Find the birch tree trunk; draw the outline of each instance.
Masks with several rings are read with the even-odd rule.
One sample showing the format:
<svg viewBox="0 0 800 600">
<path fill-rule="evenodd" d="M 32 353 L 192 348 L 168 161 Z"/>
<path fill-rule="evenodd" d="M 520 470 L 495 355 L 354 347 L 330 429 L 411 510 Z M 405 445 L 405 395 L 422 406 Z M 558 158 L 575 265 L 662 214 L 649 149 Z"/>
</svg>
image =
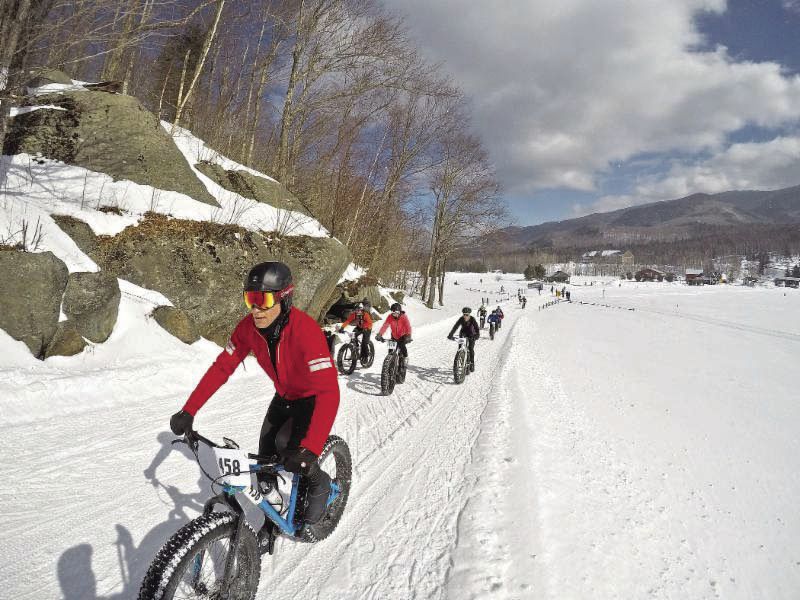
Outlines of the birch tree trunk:
<svg viewBox="0 0 800 600">
<path fill-rule="evenodd" d="M 179 102 L 176 108 L 176 114 L 173 128 L 179 126 L 181 117 L 186 105 L 199 78 L 215 36 L 216 32 L 225 4 L 226 0 L 219 0 L 213 23 L 208 31 L 191 80 L 184 96 Z"/>
</svg>

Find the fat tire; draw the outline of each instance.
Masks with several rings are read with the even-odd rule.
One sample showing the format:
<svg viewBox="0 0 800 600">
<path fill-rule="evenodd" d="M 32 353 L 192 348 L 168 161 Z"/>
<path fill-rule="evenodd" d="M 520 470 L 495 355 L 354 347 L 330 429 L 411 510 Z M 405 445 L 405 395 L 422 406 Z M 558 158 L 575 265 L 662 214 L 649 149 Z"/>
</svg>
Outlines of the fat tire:
<svg viewBox="0 0 800 600">
<path fill-rule="evenodd" d="M 463 349 L 459 349 L 456 353 L 453 366 L 454 380 L 456 384 L 461 384 L 465 380 L 466 374 L 466 351 Z"/>
<path fill-rule="evenodd" d="M 381 391 L 382 395 L 387 396 L 393 392 L 396 383 L 397 353 L 389 354 L 384 360 L 381 372 Z"/>
<path fill-rule="evenodd" d="M 407 359 L 404 361 L 402 356 L 399 356 L 397 362 L 396 379 L 396 383 L 404 383 L 406 377 L 407 367 Z"/>
<path fill-rule="evenodd" d="M 494 323 L 490 323 L 489 332 L 490 339 L 492 340 L 494 339 L 495 331 L 495 327 Z"/>
<path fill-rule="evenodd" d="M 373 365 L 375 356 L 375 348 L 373 342 L 370 340 L 368 343 L 368 360 L 360 360 L 362 367 L 367 368 L 371 367 Z"/>
<path fill-rule="evenodd" d="M 339 372 L 345 375 L 349 375 L 353 373 L 356 367 L 357 359 L 353 349 L 353 344 L 350 342 L 343 345 L 340 349 L 337 356 L 337 365 Z M 346 357 L 349 353 L 349 358 Z"/>
<path fill-rule="evenodd" d="M 141 584 L 138 600 L 172 600 L 177 588 L 192 560 L 198 552 L 212 542 L 225 537 L 232 539 L 236 531 L 239 517 L 232 512 L 214 512 L 199 517 L 186 524 L 169 539 L 159 551 L 150 566 Z M 247 574 L 238 573 L 235 578 L 237 582 L 246 576 L 245 589 L 231 597 L 240 600 L 254 600 L 260 577 L 261 563 L 256 534 L 246 522 L 242 529 L 242 536 L 239 546 L 239 562 L 241 566 L 243 557 L 249 566 Z"/>
<path fill-rule="evenodd" d="M 352 460 L 348 445 L 343 439 L 332 434 L 327 440 L 319 457 L 320 464 L 329 454 L 333 454 L 336 465 L 336 482 L 340 488 L 340 494 L 330 506 L 324 516 L 316 524 L 305 524 L 297 535 L 298 541 L 309 543 L 316 543 L 330 536 L 337 526 L 345 510 L 349 495 L 352 478 Z"/>
</svg>

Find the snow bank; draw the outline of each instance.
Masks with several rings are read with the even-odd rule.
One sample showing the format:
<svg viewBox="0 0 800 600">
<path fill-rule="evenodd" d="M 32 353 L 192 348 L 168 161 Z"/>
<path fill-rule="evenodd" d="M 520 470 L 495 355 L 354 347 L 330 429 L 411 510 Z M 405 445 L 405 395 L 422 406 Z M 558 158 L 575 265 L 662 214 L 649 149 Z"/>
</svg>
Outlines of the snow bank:
<svg viewBox="0 0 800 600">
<path fill-rule="evenodd" d="M 52 105 L 39 105 L 37 106 L 33 106 L 11 107 L 9 116 L 13 117 L 43 109 L 49 109 L 62 111 L 66 111 L 65 108 Z"/>
<path fill-rule="evenodd" d="M 195 168 L 196 164 L 203 161 L 218 165 L 227 170 L 242 170 L 272 182 L 276 180 L 227 158 L 210 148 L 200 139 L 187 130 L 179 127 L 173 128 L 172 124 L 162 121 L 162 127 L 171 134 L 176 145 L 187 161 L 191 169 L 223 208 L 223 214 L 218 217 L 227 223 L 234 223 L 252 230 L 278 231 L 283 235 L 304 235 L 312 237 L 328 237 L 329 233 L 318 221 L 299 212 L 284 210 L 243 197 L 236 193 L 223 188 Z"/>
</svg>

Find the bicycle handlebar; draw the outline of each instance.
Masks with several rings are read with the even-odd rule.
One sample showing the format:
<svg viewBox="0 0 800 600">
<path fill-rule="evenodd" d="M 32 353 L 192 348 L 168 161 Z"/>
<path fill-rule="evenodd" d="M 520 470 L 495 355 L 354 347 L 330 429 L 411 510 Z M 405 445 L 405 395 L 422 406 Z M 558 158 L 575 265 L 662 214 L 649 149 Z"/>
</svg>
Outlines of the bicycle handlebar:
<svg viewBox="0 0 800 600">
<path fill-rule="evenodd" d="M 182 442 L 193 443 L 201 442 L 210 447 L 215 448 L 225 448 L 231 446 L 225 446 L 218 444 L 202 435 L 198 432 L 194 430 L 184 433 L 184 439 L 174 440 L 177 442 Z M 275 465 L 280 464 L 280 457 L 276 455 L 268 456 L 248 452 L 247 454 L 248 458 L 258 461 L 263 465 Z"/>
</svg>

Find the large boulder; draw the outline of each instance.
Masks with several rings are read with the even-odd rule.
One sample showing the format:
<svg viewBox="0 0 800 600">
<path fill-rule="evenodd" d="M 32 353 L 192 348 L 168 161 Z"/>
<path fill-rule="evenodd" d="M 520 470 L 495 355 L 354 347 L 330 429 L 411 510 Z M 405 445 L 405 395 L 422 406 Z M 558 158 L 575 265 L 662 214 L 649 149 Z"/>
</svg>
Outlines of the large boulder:
<svg viewBox="0 0 800 600">
<path fill-rule="evenodd" d="M 46 85 L 53 84 L 72 85 L 73 81 L 67 74 L 62 71 L 54 69 L 44 69 L 30 73 L 34 77 L 26 83 L 27 87 L 40 87 Z"/>
<path fill-rule="evenodd" d="M 11 250 L 0 251 L 0 279 L 3 283 L 0 293 L 0 327 L 15 339 L 24 342 L 37 358 L 44 359 L 47 347 L 55 335 L 59 320 L 62 297 L 66 287 L 69 273 L 66 265 L 51 252 L 33 253 Z"/>
<path fill-rule="evenodd" d="M 97 91 L 77 91 L 39 96 L 30 100 L 31 105 L 53 105 L 66 110 L 38 110 L 14 117 L 6 137 L 3 152 L 8 155 L 21 153 L 40 154 L 46 157 L 107 174 L 116 180 L 127 180 L 161 189 L 179 192 L 205 203 L 218 206 L 216 201 L 197 177 L 166 131 L 161 127 L 156 117 L 148 111 L 134 97 Z"/>
<path fill-rule="evenodd" d="M 143 287 L 161 292 L 175 307 L 184 311 L 191 319 L 201 335 L 221 345 L 225 344 L 233 328 L 246 312 L 241 295 L 242 281 L 253 264 L 269 260 L 280 260 L 288 264 L 292 270 L 296 287 L 294 304 L 317 319 L 323 314 L 339 278 L 351 260 L 350 254 L 342 244 L 331 238 L 292 236 L 279 239 L 246 230 L 237 226 L 166 218 L 162 215 L 150 214 L 136 226 L 128 227 L 116 236 L 98 236 L 85 247 L 87 236 L 74 240 L 104 271 Z"/>
<path fill-rule="evenodd" d="M 72 322 L 68 321 L 63 321 L 58 323 L 55 334 L 45 350 L 45 359 L 54 356 L 72 356 L 81 352 L 86 345 L 86 342 Z"/>
<path fill-rule="evenodd" d="M 97 237 L 89 225 L 85 222 L 68 215 L 54 215 L 50 216 L 59 226 L 64 232 L 68 234 L 85 253 L 90 254 L 93 252 L 97 242 Z"/>
<path fill-rule="evenodd" d="M 305 206 L 282 185 L 276 181 L 254 175 L 247 171 L 241 170 L 226 170 L 219 165 L 207 162 L 202 162 L 195 165 L 196 169 L 211 179 L 226 190 L 234 192 L 246 198 L 265 203 L 282 210 L 288 210 L 310 215 Z"/>
<path fill-rule="evenodd" d="M 63 300 L 63 311 L 81 335 L 95 343 L 104 342 L 110 336 L 117 319 L 121 294 L 117 278 L 106 272 L 80 272 L 70 274 Z"/>
<path fill-rule="evenodd" d="M 355 281 L 349 281 L 342 284 L 342 299 L 340 302 L 347 302 L 354 303 L 366 301 L 381 314 L 387 312 L 389 308 L 389 304 L 385 297 L 381 294 L 377 278 L 366 275 Z"/>
<path fill-rule="evenodd" d="M 169 306 L 159 306 L 153 312 L 153 316 L 157 323 L 168 332 L 182 341 L 187 344 L 191 344 L 199 340 L 200 336 L 191 317 L 185 311 Z"/>
</svg>

